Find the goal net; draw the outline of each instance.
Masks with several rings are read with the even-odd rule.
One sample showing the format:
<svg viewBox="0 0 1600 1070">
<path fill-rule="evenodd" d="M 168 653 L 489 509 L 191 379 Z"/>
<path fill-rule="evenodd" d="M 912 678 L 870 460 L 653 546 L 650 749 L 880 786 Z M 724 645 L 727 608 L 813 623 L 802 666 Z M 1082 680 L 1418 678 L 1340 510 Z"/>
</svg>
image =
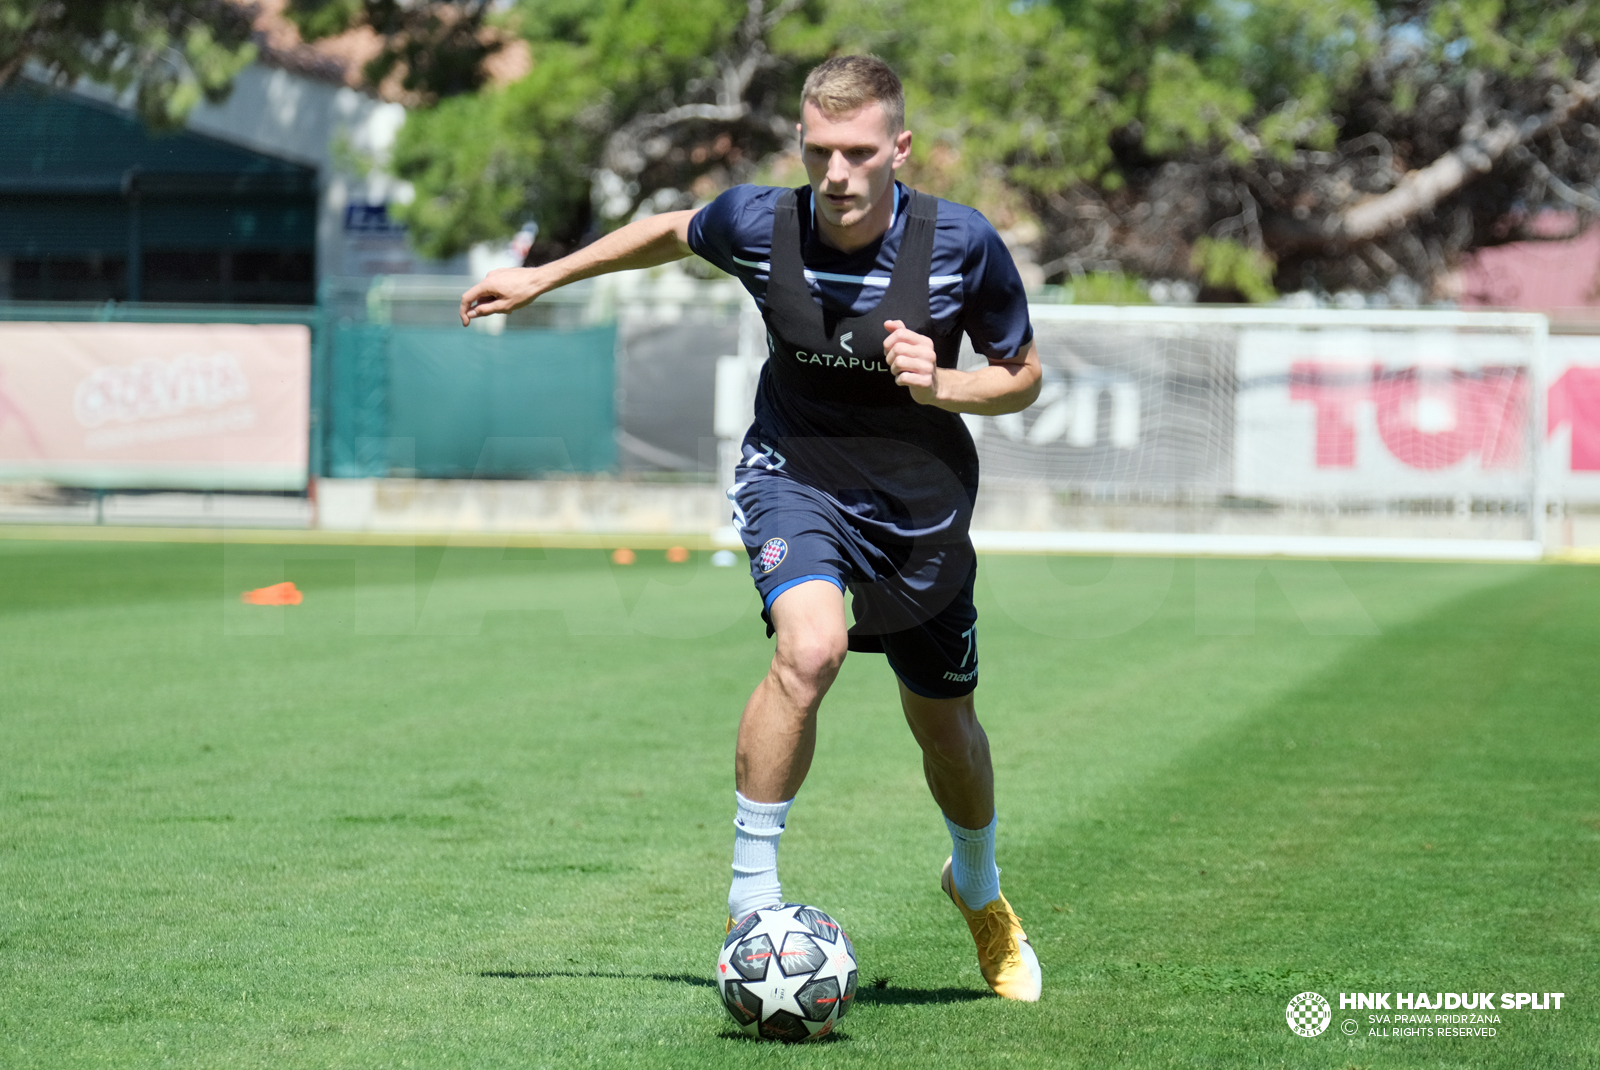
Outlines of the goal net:
<svg viewBox="0 0 1600 1070">
<path fill-rule="evenodd" d="M 984 480 L 973 538 L 987 548 L 1528 559 L 1541 553 L 1546 504 L 1540 459 L 1544 427 L 1546 320 L 1538 315 L 1506 314 L 1038 305 L 1031 310 L 1045 375 L 1040 398 L 1027 412 L 967 420 L 980 452 Z"/>
</svg>

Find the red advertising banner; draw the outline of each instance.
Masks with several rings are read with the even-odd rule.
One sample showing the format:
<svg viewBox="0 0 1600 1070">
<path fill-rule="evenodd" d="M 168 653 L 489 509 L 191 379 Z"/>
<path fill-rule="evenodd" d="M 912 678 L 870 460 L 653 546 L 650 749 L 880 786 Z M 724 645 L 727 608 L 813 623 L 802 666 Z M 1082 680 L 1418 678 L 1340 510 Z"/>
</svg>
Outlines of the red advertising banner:
<svg viewBox="0 0 1600 1070">
<path fill-rule="evenodd" d="M 273 490 L 299 490 L 307 483 L 311 331 L 304 325 L 81 323 L 0 322 L 0 480 L 43 480 L 73 486 Z"/>
</svg>

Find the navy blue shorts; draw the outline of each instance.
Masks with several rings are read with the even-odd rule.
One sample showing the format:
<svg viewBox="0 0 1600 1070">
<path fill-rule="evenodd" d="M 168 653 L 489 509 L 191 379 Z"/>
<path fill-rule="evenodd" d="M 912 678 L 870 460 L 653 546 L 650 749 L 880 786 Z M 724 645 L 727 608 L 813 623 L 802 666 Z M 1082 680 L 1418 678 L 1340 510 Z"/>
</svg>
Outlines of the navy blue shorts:
<svg viewBox="0 0 1600 1070">
<path fill-rule="evenodd" d="M 739 468 L 739 481 L 730 495 L 736 507 L 735 521 L 751 561 L 751 574 L 763 601 L 763 618 L 773 634 L 769 611 L 776 598 L 789 588 L 811 580 L 826 580 L 851 594 L 855 623 L 848 632 L 850 651 L 884 653 L 893 671 L 911 692 L 930 698 L 955 698 L 971 693 L 977 687 L 976 612 L 972 597 L 977 565 L 970 541 L 929 543 L 872 541 L 827 495 L 787 477 Z"/>
</svg>

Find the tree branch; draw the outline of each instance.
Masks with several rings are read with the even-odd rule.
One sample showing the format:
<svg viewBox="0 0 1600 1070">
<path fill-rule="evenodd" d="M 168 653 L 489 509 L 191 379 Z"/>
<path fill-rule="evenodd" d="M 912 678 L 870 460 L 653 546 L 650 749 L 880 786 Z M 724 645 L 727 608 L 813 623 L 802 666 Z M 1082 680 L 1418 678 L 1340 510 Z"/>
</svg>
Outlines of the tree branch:
<svg viewBox="0 0 1600 1070">
<path fill-rule="evenodd" d="M 1367 242 L 1397 229 L 1414 216 L 1429 209 L 1467 183 L 1476 174 L 1488 172 L 1505 152 L 1563 124 L 1577 109 L 1600 98 L 1600 71 L 1591 69 L 1590 80 L 1572 84 L 1552 110 L 1516 121 L 1506 119 L 1478 136 L 1473 137 L 1425 167 L 1405 174 L 1391 191 L 1351 207 L 1332 219 L 1332 237 L 1353 242 Z"/>
<path fill-rule="evenodd" d="M 783 19 L 799 8 L 805 0 L 783 0 L 768 11 L 767 0 L 747 0 L 746 13 L 735 34 L 735 57 L 717 56 L 718 74 L 715 104 L 685 104 L 662 112 L 637 116 L 618 128 L 608 137 L 600 166 L 626 179 L 634 179 L 653 163 L 671 153 L 673 145 L 664 132 L 680 124 L 693 121 L 731 124 L 749 121 L 772 130 L 781 138 L 784 124 L 774 116 L 758 116 L 746 97 L 757 73 L 776 62 L 766 44 L 766 36 Z"/>
<path fill-rule="evenodd" d="M 1569 185 L 1557 176 L 1541 161 L 1533 160 L 1532 169 L 1555 192 L 1558 197 L 1577 208 L 1593 213 L 1600 213 L 1600 200 Z"/>
<path fill-rule="evenodd" d="M 696 120 L 734 124 L 750 114 L 750 106 L 741 101 L 733 104 L 695 104 L 678 106 L 661 113 L 639 116 L 616 130 L 608 139 L 601 163 L 602 167 L 629 178 L 636 176 L 652 162 L 670 151 L 671 145 L 661 145 L 658 150 L 649 143 L 653 137 L 680 123 Z"/>
</svg>

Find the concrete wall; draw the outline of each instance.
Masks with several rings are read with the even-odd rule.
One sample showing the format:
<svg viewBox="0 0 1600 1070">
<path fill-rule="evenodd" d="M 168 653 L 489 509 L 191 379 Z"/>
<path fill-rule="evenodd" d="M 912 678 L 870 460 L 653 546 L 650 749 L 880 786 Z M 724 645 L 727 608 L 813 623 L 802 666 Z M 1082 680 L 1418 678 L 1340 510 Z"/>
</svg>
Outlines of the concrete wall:
<svg viewBox="0 0 1600 1070">
<path fill-rule="evenodd" d="M 720 489 L 710 484 L 661 484 L 575 479 L 524 481 L 372 479 L 366 480 L 318 480 L 316 491 L 316 524 L 324 530 L 429 533 L 461 532 L 707 534 L 727 522 L 728 504 Z"/>
</svg>

